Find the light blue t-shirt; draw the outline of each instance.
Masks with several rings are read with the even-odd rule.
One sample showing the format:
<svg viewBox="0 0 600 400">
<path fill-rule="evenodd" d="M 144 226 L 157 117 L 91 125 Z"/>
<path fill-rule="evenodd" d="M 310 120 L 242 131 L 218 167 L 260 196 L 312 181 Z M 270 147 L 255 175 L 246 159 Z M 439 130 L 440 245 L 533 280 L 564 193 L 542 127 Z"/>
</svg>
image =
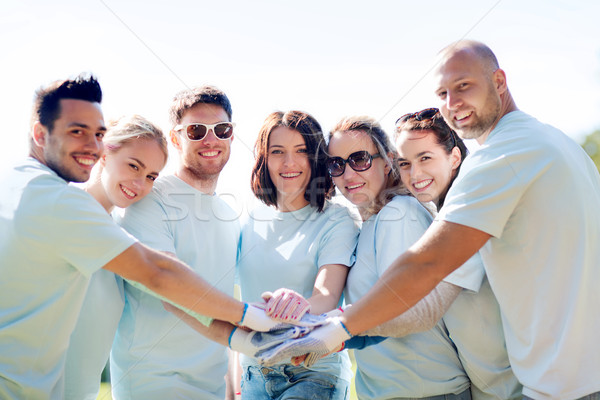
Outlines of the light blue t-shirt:
<svg viewBox="0 0 600 400">
<path fill-rule="evenodd" d="M 227 371 L 227 348 L 204 337 L 165 309 L 160 300 L 125 283 L 126 302 L 111 354 L 111 380 L 115 398 L 138 399 L 197 398 L 210 400 L 223 399 L 225 394 L 225 382 L 223 378 Z M 203 194 L 175 176 L 159 177 L 150 194 L 125 210 L 121 225 L 143 243 L 156 250 L 173 253 L 217 289 L 231 295 L 233 291 L 235 269 L 240 229 L 237 215 L 220 197 Z"/>
<path fill-rule="evenodd" d="M 135 239 L 118 227 L 97 201 L 81 189 L 71 186 L 47 167 L 31 158 L 0 176 L 1 189 L 0 198 L 0 311 L 0 399 L 62 399 L 64 395 L 62 380 L 67 347 L 83 301 L 90 275 L 135 243 Z"/>
<path fill-rule="evenodd" d="M 355 384 L 358 397 L 364 399 L 380 400 L 401 397 L 419 398 L 452 393 L 457 394 L 467 390 L 470 384 L 453 345 L 447 334 L 442 320 L 435 327 L 427 331 L 410 335 L 400 338 L 389 338 L 378 344 L 354 352 L 357 366 Z M 346 286 L 346 300 L 353 304 L 366 294 L 395 259 L 419 239 L 430 224 L 432 217 L 416 199 L 410 196 L 397 196 L 375 215 L 363 222 L 359 238 L 356 255 L 356 262 L 350 271 Z"/>
<path fill-rule="evenodd" d="M 124 306 L 124 291 L 122 278 L 107 270 L 102 269 L 92 274 L 90 281 L 76 326 L 72 334 L 67 354 L 65 369 L 65 400 L 95 400 L 99 394 L 101 374 L 107 363 L 114 338 Z"/>
<path fill-rule="evenodd" d="M 480 251 L 489 281 L 500 306 L 509 358 L 515 374 L 524 387 L 523 394 L 536 399 L 574 399 L 600 390 L 600 318 L 596 318 L 600 307 L 600 247 L 597 242 L 600 235 L 600 177 L 595 166 L 579 145 L 555 128 L 542 124 L 523 112 L 515 111 L 504 115 L 481 147 L 466 159 L 456 180 L 448 193 L 445 204 L 437 218 L 474 228 L 492 235 Z"/>
<path fill-rule="evenodd" d="M 312 296 L 316 277 L 320 267 L 330 264 L 353 265 L 358 228 L 348 209 L 340 205 L 327 202 L 321 214 L 310 204 L 299 210 L 291 212 L 280 212 L 271 207 L 262 206 L 253 211 L 242 230 L 241 248 L 238 269 L 242 299 L 246 302 L 262 302 L 261 294 L 266 291 L 274 291 L 280 288 L 293 289 L 307 299 Z M 350 363 L 347 352 L 343 351 L 323 358 L 309 369 L 335 375 L 349 383 L 351 379 Z M 253 365 L 258 365 L 256 359 L 241 355 L 241 361 L 244 368 Z"/>
</svg>

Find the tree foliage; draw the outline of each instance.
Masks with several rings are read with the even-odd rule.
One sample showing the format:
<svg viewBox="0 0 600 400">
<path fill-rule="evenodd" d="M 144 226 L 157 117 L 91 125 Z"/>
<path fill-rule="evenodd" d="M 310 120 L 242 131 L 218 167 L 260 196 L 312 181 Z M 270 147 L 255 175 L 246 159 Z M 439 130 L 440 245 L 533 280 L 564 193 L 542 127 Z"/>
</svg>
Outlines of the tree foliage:
<svg viewBox="0 0 600 400">
<path fill-rule="evenodd" d="M 582 146 L 586 152 L 591 158 L 594 162 L 597 168 L 600 170 L 600 130 L 596 130 L 585 138 L 585 140 Z"/>
</svg>

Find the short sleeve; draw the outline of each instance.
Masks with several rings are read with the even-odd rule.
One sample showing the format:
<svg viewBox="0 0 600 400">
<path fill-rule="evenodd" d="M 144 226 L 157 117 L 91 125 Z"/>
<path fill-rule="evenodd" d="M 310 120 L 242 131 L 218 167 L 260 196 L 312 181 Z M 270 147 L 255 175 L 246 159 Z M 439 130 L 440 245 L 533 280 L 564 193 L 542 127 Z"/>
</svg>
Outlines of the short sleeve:
<svg viewBox="0 0 600 400">
<path fill-rule="evenodd" d="M 348 209 L 343 206 L 336 204 L 329 204 L 328 209 L 324 211 L 327 219 L 326 223 L 327 229 L 325 233 L 321 236 L 317 257 L 317 265 L 319 268 L 325 265 L 334 264 L 339 264 L 348 266 L 352 266 L 354 263 L 355 252 L 359 230 L 357 224 L 351 216 Z"/>
<path fill-rule="evenodd" d="M 513 158 L 509 161 L 506 157 L 489 155 L 485 151 L 482 155 L 474 154 L 472 158 L 465 160 L 458 176 L 448 193 L 445 203 L 436 219 L 455 223 L 471 227 L 487 233 L 495 237 L 500 237 L 508 220 L 525 189 L 514 169 L 527 168 L 527 164 Z"/>
<path fill-rule="evenodd" d="M 482 284 L 485 273 L 482 260 L 478 251 L 460 267 L 455 270 L 446 277 L 444 281 L 474 292 L 478 292 Z"/>
<path fill-rule="evenodd" d="M 115 223 L 110 216 L 93 197 L 79 188 L 67 186 L 57 199 L 50 216 L 44 219 L 48 225 L 48 229 L 42 231 L 51 232 L 49 242 L 56 254 L 86 275 L 89 275 L 102 267 L 137 241 Z"/>
</svg>

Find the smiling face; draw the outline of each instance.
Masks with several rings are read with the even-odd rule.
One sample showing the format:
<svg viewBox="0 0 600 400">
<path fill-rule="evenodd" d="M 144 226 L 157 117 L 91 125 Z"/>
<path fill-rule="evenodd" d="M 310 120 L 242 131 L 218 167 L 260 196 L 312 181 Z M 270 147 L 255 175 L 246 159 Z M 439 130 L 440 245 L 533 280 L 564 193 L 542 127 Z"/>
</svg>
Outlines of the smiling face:
<svg viewBox="0 0 600 400">
<path fill-rule="evenodd" d="M 447 123 L 464 139 L 476 139 L 482 143 L 501 117 L 502 102 L 499 94 L 495 87 L 495 80 L 504 73 L 500 70 L 493 71 L 472 52 L 468 48 L 445 56 L 435 74 L 436 86 L 436 94 L 440 102 L 439 109 Z"/>
<path fill-rule="evenodd" d="M 229 159 L 231 143 L 234 137 L 224 140 L 217 139 L 212 128 L 203 139 L 198 141 L 190 141 L 184 131 L 176 132 L 171 132 L 171 141 L 180 154 L 180 164 L 179 169 L 184 180 L 191 180 L 190 184 L 196 181 L 208 182 L 208 186 L 214 186 L 220 173 Z M 221 106 L 201 103 L 185 111 L 179 124 L 184 125 L 192 123 L 215 124 L 219 122 L 229 122 L 229 118 L 226 112 Z"/>
<path fill-rule="evenodd" d="M 135 139 L 112 151 L 108 151 L 102 158 L 101 163 L 103 167 L 101 175 L 101 182 L 108 201 L 110 205 L 124 208 L 140 200 L 150 192 L 156 179 L 166 162 L 165 154 L 160 146 L 155 140 L 147 139 Z"/>
<path fill-rule="evenodd" d="M 310 203 L 304 197 L 306 189 L 311 177 L 311 169 L 305 141 L 300 133 L 284 126 L 280 126 L 272 130 L 269 137 L 268 144 L 267 167 L 269 176 L 277 191 L 277 208 L 283 211 L 292 211 L 300 209 Z"/>
<path fill-rule="evenodd" d="M 412 131 L 402 131 L 397 135 L 396 146 L 399 156 L 400 175 L 403 183 L 420 202 L 434 202 L 437 206 L 441 197 L 445 195 L 461 161 L 460 150 L 455 146 L 449 154 L 444 147 L 438 143 L 434 132 L 427 130 L 414 130 Z"/>
<path fill-rule="evenodd" d="M 34 141 L 41 149 L 40 161 L 52 169 L 62 178 L 69 182 L 84 182 L 88 180 L 93 167 L 101 155 L 104 149 L 102 139 L 106 130 L 100 104 L 82 100 L 68 99 L 61 99 L 60 104 L 60 116 L 54 123 L 52 132 L 38 122 L 34 127 Z"/>
<path fill-rule="evenodd" d="M 377 197 L 385 187 L 386 183 L 387 175 L 390 169 L 382 157 L 373 158 L 370 168 L 364 171 L 354 171 L 347 163 L 343 174 L 338 177 L 333 178 L 335 185 L 345 198 L 358 207 L 359 211 L 364 220 L 368 217 L 368 210 L 375 201 Z M 360 151 L 367 151 L 371 156 L 380 153 L 370 136 L 366 133 L 362 131 L 336 131 L 330 138 L 328 152 L 331 157 L 340 157 L 346 160 L 350 154 Z"/>
</svg>

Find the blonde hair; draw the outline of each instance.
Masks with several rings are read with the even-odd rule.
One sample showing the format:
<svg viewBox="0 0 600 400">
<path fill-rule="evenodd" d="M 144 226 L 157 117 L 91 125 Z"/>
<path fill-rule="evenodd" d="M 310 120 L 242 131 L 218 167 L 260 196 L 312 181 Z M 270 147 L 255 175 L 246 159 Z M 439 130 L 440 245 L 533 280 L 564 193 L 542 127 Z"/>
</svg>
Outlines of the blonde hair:
<svg viewBox="0 0 600 400">
<path fill-rule="evenodd" d="M 110 121 L 107 127 L 107 131 L 103 139 L 104 144 L 106 149 L 111 152 L 115 152 L 124 145 L 138 139 L 142 139 L 153 140 L 157 142 L 165 157 L 165 162 L 168 157 L 167 141 L 161 129 L 140 115 L 135 115 L 121 117 L 115 120 Z"/>
<path fill-rule="evenodd" d="M 367 210 L 368 213 L 372 215 L 376 214 L 397 195 L 410 195 L 410 192 L 403 186 L 400 176 L 400 172 L 397 160 L 397 153 L 392 145 L 389 137 L 379 124 L 374 118 L 366 116 L 353 116 L 344 118 L 335 125 L 329 134 L 329 141 L 335 133 L 363 132 L 370 137 L 377 150 L 390 169 L 386 179 L 385 186 Z"/>
</svg>

